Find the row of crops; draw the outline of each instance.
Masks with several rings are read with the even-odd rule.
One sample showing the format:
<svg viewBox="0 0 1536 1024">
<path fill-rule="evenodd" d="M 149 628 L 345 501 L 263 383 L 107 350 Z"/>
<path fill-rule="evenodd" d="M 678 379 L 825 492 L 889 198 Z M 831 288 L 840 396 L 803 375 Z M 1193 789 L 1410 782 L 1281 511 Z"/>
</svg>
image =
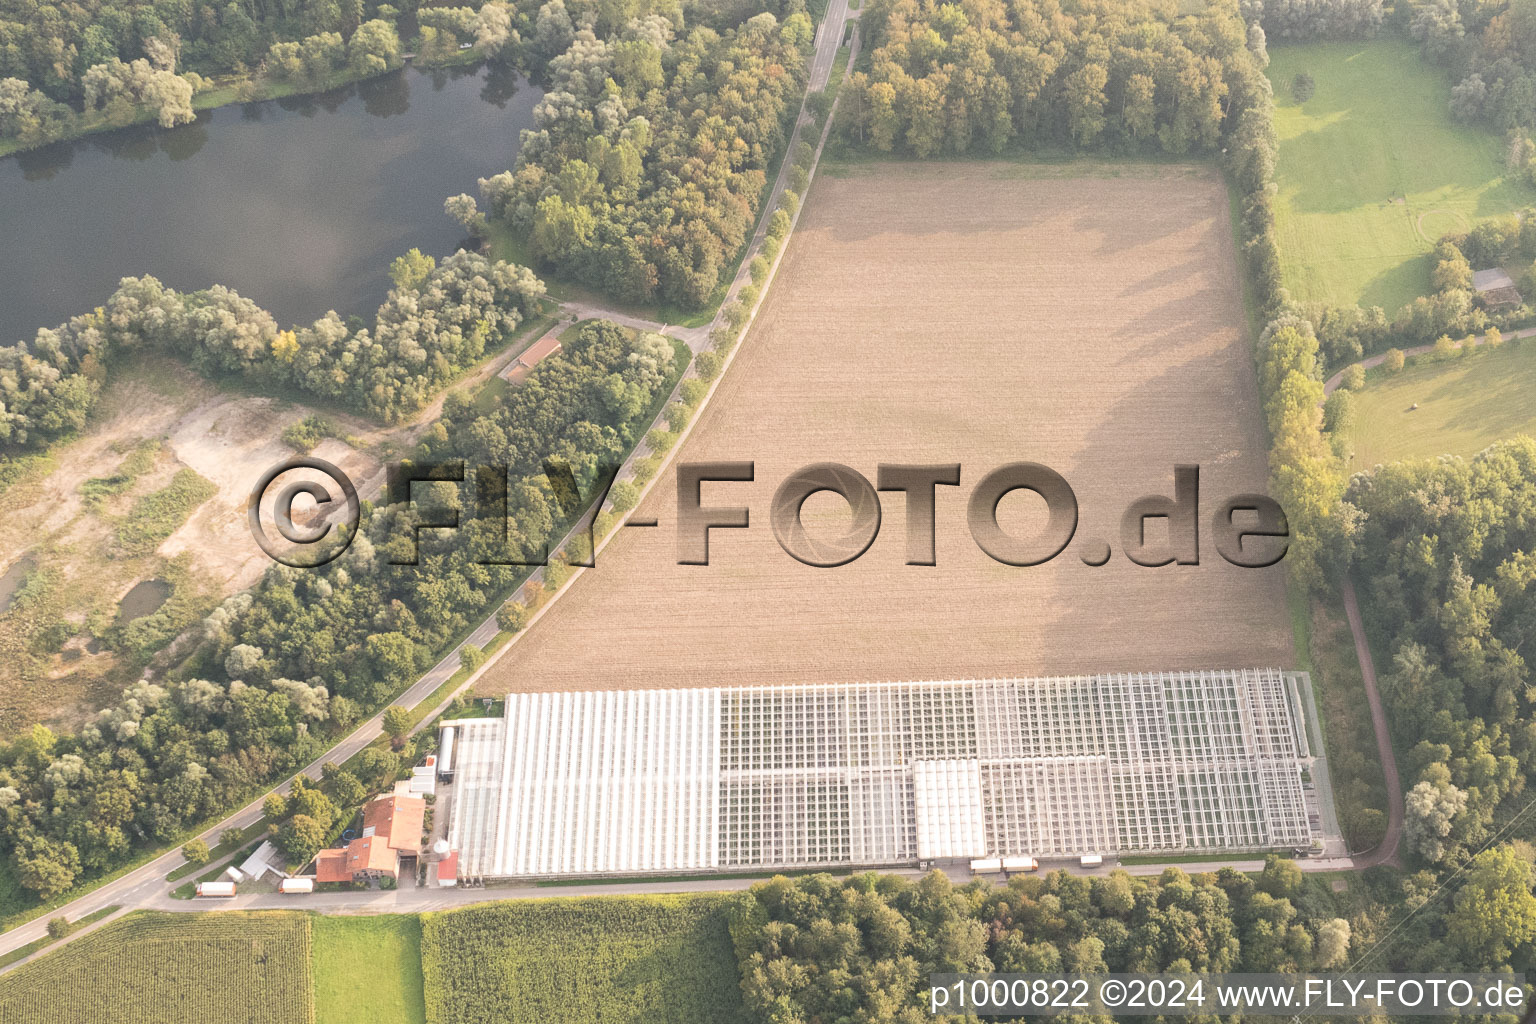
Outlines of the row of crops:
<svg viewBox="0 0 1536 1024">
<path fill-rule="evenodd" d="M 681 895 L 643 898 L 611 897 L 506 902 L 422 915 L 422 959 L 428 1024 L 546 1024 L 556 1021 L 566 1024 L 645 1022 L 649 1024 L 696 1024 L 743 1019 L 737 968 L 728 931 L 723 896 Z"/>
<path fill-rule="evenodd" d="M 138 913 L 107 925 L 0 977 L 0 1024 L 171 1024 L 338 1024 L 360 1018 L 404 1024 L 420 1020 L 424 996 L 427 1024 L 567 1024 L 644 1022 L 658 1024 L 738 1021 L 743 1017 L 738 974 L 726 920 L 726 899 L 716 894 L 502 902 L 420 915 L 420 924 L 410 916 L 316 918 L 293 912 Z"/>
<path fill-rule="evenodd" d="M 0 977 L 0 1021 L 33 1024 L 161 1024 L 196 1021 L 223 1024 L 313 1024 L 309 918 L 299 913 L 227 913 L 213 914 L 135 914 Z"/>
</svg>

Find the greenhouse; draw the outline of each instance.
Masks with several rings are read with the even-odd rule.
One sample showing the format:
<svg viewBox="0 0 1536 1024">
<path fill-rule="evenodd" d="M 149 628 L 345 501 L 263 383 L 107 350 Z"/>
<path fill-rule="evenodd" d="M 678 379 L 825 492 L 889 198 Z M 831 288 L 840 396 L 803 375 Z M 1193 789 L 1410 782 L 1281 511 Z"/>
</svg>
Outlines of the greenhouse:
<svg viewBox="0 0 1536 1024">
<path fill-rule="evenodd" d="M 1263 850 L 1312 844 L 1320 827 L 1304 793 L 1304 772 L 1312 761 L 1296 674 L 1270 669 L 813 686 L 513 694 L 502 716 L 448 723 L 457 732 L 453 783 L 438 798 L 449 802 L 449 840 L 468 879 L 914 865 L 987 857 L 1073 858 L 1085 855 Z"/>
</svg>

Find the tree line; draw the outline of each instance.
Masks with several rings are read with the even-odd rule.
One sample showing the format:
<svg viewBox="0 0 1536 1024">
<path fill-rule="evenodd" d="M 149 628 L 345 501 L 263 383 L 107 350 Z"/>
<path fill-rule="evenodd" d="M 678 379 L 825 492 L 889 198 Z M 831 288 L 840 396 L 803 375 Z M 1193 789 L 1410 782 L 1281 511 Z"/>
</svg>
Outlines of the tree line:
<svg viewBox="0 0 1536 1024">
<path fill-rule="evenodd" d="M 540 8 L 529 46 L 535 57 L 547 55 L 548 93 L 535 110 L 535 127 L 525 132 L 515 168 L 479 182 L 493 219 L 509 226 L 526 240 L 531 258 L 563 275 L 627 300 L 662 299 L 692 307 L 704 306 L 741 250 L 754 225 L 770 162 L 785 148 L 789 118 L 797 108 L 813 26 L 804 12 L 783 19 L 762 11 L 734 28 L 695 27 L 684 34 L 681 13 L 633 4 L 617 19 L 600 4 L 594 9 L 552 0 Z"/>
<path fill-rule="evenodd" d="M 1216 150 L 1235 107 L 1252 101 L 1232 93 L 1252 89 L 1255 83 L 1234 81 L 1246 42 L 1245 28 L 1229 6 L 1214 3 L 1193 16 L 1171 19 L 1164 4 L 1094 0 L 1065 6 L 1053 0 L 1005 4 L 994 0 L 959 5 L 931 0 L 869 0 L 860 21 L 873 48 L 870 71 L 851 74 L 841 94 L 839 130 L 845 140 L 883 152 L 905 152 L 923 158 L 941 154 L 1000 153 L 1012 145 L 1131 152 L 1187 153 Z"/>
<path fill-rule="evenodd" d="M 152 277 L 126 278 L 102 306 L 55 328 L 40 330 L 33 340 L 0 349 L 0 456 L 11 457 L 38 450 L 81 429 L 104 383 L 107 364 L 116 353 L 151 347 L 181 357 L 210 376 L 231 376 L 250 383 L 291 387 L 324 400 L 345 404 L 383 420 L 394 420 L 420 407 L 449 379 L 484 356 L 490 344 L 511 335 L 544 294 L 544 286 L 529 270 L 462 250 L 439 263 L 414 251 L 395 263 L 395 286 L 378 309 L 373 330 L 343 320 L 333 311 L 305 328 L 280 330 L 269 312 L 222 285 L 190 293 L 176 293 Z"/>
<path fill-rule="evenodd" d="M 970 1015 L 931 1015 L 926 994 L 930 975 L 944 973 L 1283 973 L 1343 969 L 1370 950 L 1368 969 L 1402 971 L 1503 968 L 1516 950 L 1527 959 L 1536 922 L 1536 898 L 1530 897 L 1531 866 L 1505 851 L 1482 853 L 1474 863 L 1468 880 L 1451 904 L 1424 905 L 1435 884 L 1433 876 L 1375 871 L 1351 879 L 1351 893 L 1334 894 L 1323 877 L 1304 877 L 1293 862 L 1271 856 L 1256 877 L 1228 869 L 1194 875 L 1173 867 L 1154 878 L 1135 878 L 1120 870 L 1093 879 L 1057 871 L 1044 876 L 1014 876 L 1002 888 L 982 879 L 958 886 L 936 870 L 916 882 L 889 875 L 778 877 L 732 900 L 731 931 L 750 1019 L 768 1024 L 876 1020 L 893 1024 L 974 1020 Z M 1403 904 L 1424 908 L 1406 927 L 1393 932 Z"/>
<path fill-rule="evenodd" d="M 524 576 L 521 547 L 542 548 L 569 520 L 561 495 L 543 472 L 546 458 L 570 464 L 579 493 L 590 494 L 596 465 L 645 428 L 650 410 L 678 378 L 668 342 L 665 370 L 656 340 L 609 324 L 591 324 L 538 366 L 500 412 L 481 423 L 457 395 L 447 401 L 450 422 L 470 424 L 456 448 L 440 424 L 417 457 L 449 456 L 473 461 L 507 451 L 506 524 L 469 476 L 460 499 L 465 520 L 458 532 L 422 531 L 418 548 L 410 526 L 454 495 L 418 488 L 417 504 L 370 509 L 346 554 L 319 570 L 272 567 L 253 590 L 229 597 L 202 622 L 192 654 L 160 682 L 141 681 L 74 735 L 57 735 L 42 727 L 0 748 L 0 831 L 22 885 L 45 899 L 66 891 L 80 878 L 122 865 L 135 850 L 161 845 L 313 758 L 327 743 L 327 734 L 349 730 L 423 670 Z M 301 812 L 284 804 L 280 845 L 296 856 L 313 847 L 317 829 L 335 828 L 337 816 L 316 799 Z"/>
</svg>

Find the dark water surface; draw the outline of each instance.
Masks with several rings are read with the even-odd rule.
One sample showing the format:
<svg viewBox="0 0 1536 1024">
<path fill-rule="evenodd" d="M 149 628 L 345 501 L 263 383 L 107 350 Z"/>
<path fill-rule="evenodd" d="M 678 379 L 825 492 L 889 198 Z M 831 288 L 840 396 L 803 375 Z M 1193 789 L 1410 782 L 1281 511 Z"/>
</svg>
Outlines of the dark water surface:
<svg viewBox="0 0 1536 1024">
<path fill-rule="evenodd" d="M 150 614 L 159 609 L 172 595 L 174 588 L 169 582 L 157 579 L 148 579 L 137 583 L 124 595 L 119 604 L 118 623 L 126 623 Z"/>
<path fill-rule="evenodd" d="M 464 231 L 441 211 L 444 198 L 462 192 L 477 194 L 476 179 L 510 168 L 541 91 L 510 72 L 461 69 L 455 73 L 405 70 L 325 94 L 219 108 L 200 115 L 196 123 L 167 131 L 147 126 L 109 132 L 0 160 L 0 344 L 10 344 L 101 304 L 123 276 L 152 275 L 180 290 L 225 284 L 270 309 L 281 325 L 309 322 L 331 309 L 368 318 L 387 292 L 389 261 L 413 245 L 438 256 L 452 252 Z"/>
</svg>

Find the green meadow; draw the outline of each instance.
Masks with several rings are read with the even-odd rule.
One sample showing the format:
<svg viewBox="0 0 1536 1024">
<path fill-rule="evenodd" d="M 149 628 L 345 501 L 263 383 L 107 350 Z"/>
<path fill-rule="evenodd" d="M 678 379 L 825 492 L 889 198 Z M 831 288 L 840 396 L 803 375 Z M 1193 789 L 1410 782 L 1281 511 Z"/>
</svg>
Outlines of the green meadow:
<svg viewBox="0 0 1536 1024">
<path fill-rule="evenodd" d="M 1470 457 L 1494 442 L 1524 433 L 1536 436 L 1536 339 L 1528 339 L 1520 343 L 1507 343 L 1496 351 L 1464 356 L 1443 363 L 1419 362 L 1394 375 L 1372 370 L 1365 387 L 1355 395 L 1355 425 L 1348 435 L 1349 469 L 1356 472 L 1392 461 L 1449 454 Z"/>
<path fill-rule="evenodd" d="M 1506 171 L 1502 140 L 1487 130 L 1456 124 L 1449 112 L 1450 85 L 1441 71 L 1421 61 L 1417 47 L 1404 39 L 1272 46 L 1268 74 L 1275 91 L 1275 126 L 1279 141 L 1276 217 L 1285 286 L 1296 300 L 1382 306 L 1389 315 L 1429 290 L 1430 250 L 1440 235 L 1465 229 L 1479 219 L 1510 212 L 1536 201 L 1536 192 Z M 1314 77 L 1316 93 L 1303 104 L 1294 101 L 1291 82 L 1302 71 Z"/>
</svg>

